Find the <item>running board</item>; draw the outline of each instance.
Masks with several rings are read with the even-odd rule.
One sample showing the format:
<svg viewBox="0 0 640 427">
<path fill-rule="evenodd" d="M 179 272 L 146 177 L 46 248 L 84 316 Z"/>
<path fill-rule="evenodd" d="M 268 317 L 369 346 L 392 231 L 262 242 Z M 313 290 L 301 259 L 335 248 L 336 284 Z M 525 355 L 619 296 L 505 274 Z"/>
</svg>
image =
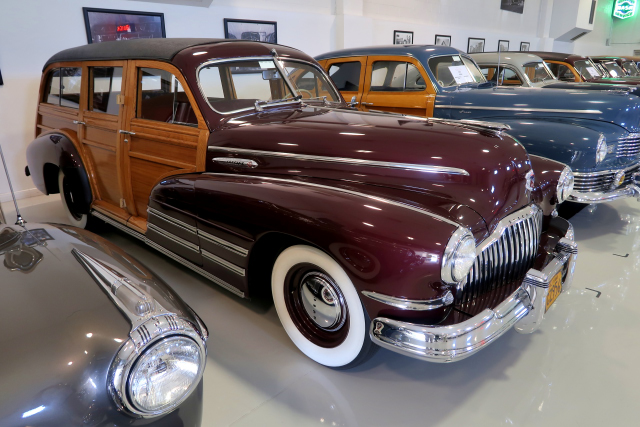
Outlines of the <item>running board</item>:
<svg viewBox="0 0 640 427">
<path fill-rule="evenodd" d="M 245 298 L 245 293 L 239 290 L 223 280 L 213 275 L 208 272 L 160 245 L 152 241 L 142 234 L 129 228 L 117 221 L 93 209 L 90 214 L 136 238 L 144 242 L 148 245 L 179 263 L 204 277 L 232 293 L 242 298 Z"/>
</svg>

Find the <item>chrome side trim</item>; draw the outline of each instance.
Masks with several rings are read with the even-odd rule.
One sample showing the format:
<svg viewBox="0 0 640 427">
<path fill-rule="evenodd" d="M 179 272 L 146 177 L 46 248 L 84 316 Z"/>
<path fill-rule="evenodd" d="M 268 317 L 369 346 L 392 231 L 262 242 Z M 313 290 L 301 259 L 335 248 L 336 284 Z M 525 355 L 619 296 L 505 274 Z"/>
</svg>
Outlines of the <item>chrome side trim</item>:
<svg viewBox="0 0 640 427">
<path fill-rule="evenodd" d="M 524 112 L 534 112 L 557 113 L 584 114 L 603 114 L 603 112 L 599 110 L 580 110 L 558 109 L 529 108 L 494 107 L 482 106 L 447 105 L 444 105 L 435 105 L 434 108 L 450 109 L 473 110 L 507 111 Z"/>
<path fill-rule="evenodd" d="M 223 280 L 211 274 L 192 263 L 160 245 L 148 239 L 145 239 L 147 244 L 162 253 L 188 268 L 203 276 L 234 294 L 242 298 L 245 298 L 245 293 L 239 290 Z"/>
<path fill-rule="evenodd" d="M 245 257 L 248 255 L 248 250 L 225 240 L 218 237 L 210 234 L 202 230 L 198 230 L 198 236 L 211 243 L 222 247 L 238 255 Z"/>
<path fill-rule="evenodd" d="M 387 162 L 381 161 L 372 161 L 361 159 L 319 156 L 269 151 L 254 150 L 237 148 L 210 146 L 208 151 L 221 151 L 233 153 L 260 156 L 278 157 L 304 161 L 312 161 L 319 162 L 349 164 L 359 166 L 377 167 L 393 169 L 408 170 L 431 173 L 438 173 L 467 176 L 471 175 L 467 171 L 463 169 L 439 166 Z"/>
<path fill-rule="evenodd" d="M 151 230 L 174 242 L 175 243 L 180 245 L 190 250 L 199 254 L 200 252 L 200 248 L 198 245 L 183 239 L 151 223 L 148 223 L 148 230 Z"/>
<path fill-rule="evenodd" d="M 162 212 L 148 206 L 147 211 L 148 214 L 154 215 L 172 224 L 189 232 L 195 234 L 197 233 L 197 228 L 194 226 L 188 224 L 173 217 L 163 213 Z"/>
<path fill-rule="evenodd" d="M 376 301 L 395 307 L 402 309 L 414 311 L 426 311 L 436 309 L 453 304 L 454 298 L 451 292 L 447 291 L 444 296 L 430 300 L 414 300 L 403 298 L 390 296 L 372 291 L 361 291 L 362 294 Z"/>
<path fill-rule="evenodd" d="M 103 214 L 96 210 L 92 210 L 90 214 L 117 228 L 126 233 L 136 238 L 144 241 L 146 236 L 128 227 L 113 219 L 108 216 Z"/>
<path fill-rule="evenodd" d="M 232 166 L 248 168 L 256 168 L 259 164 L 253 160 L 247 159 L 236 158 L 228 157 L 217 157 L 212 159 L 214 162 Z"/>
<path fill-rule="evenodd" d="M 240 267 L 213 254 L 205 250 L 202 250 L 202 255 L 207 259 L 219 265 L 224 267 L 237 274 L 243 277 L 245 276 L 245 269 Z"/>
<path fill-rule="evenodd" d="M 594 203 L 604 203 L 613 201 L 618 199 L 634 197 L 640 201 L 640 187 L 637 185 L 632 183 L 624 187 L 608 192 L 579 193 L 574 191 L 569 197 L 568 201 L 579 203 L 593 204 Z"/>
<path fill-rule="evenodd" d="M 261 176 L 257 175 L 246 175 L 205 172 L 206 175 L 232 177 L 237 178 L 254 179 L 278 182 L 291 183 L 330 190 L 352 195 L 407 209 L 423 214 L 442 221 L 456 227 L 456 228 L 460 226 L 453 221 L 418 207 L 399 202 L 346 189 L 301 181 L 296 180 Z"/>
</svg>

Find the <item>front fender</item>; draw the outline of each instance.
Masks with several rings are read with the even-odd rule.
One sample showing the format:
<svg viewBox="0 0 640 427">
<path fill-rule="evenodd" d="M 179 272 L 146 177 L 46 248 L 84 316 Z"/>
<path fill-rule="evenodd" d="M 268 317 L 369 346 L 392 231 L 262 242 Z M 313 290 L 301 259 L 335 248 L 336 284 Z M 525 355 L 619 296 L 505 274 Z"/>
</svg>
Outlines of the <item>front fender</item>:
<svg viewBox="0 0 640 427">
<path fill-rule="evenodd" d="M 58 182 L 58 171 L 62 170 L 72 186 L 73 194 L 81 197 L 83 213 L 88 213 L 93 198 L 87 172 L 81 157 L 72 141 L 73 135 L 57 131 L 53 131 L 39 136 L 27 146 L 27 162 L 31 176 L 36 188 L 47 195 L 59 193 Z"/>
</svg>

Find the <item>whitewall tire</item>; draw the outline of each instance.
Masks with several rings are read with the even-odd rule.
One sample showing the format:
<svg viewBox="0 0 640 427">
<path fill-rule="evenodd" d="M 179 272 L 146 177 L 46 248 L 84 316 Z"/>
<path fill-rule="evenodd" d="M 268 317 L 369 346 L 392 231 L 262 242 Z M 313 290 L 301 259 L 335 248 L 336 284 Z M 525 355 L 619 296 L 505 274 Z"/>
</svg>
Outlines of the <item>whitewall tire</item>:
<svg viewBox="0 0 640 427">
<path fill-rule="evenodd" d="M 368 336 L 369 320 L 364 310 L 358 293 L 347 274 L 337 262 L 321 250 L 305 245 L 295 245 L 284 250 L 275 261 L 271 279 L 274 304 L 281 323 L 292 341 L 306 356 L 327 367 L 342 368 L 354 366 L 364 360 L 373 346 Z"/>
</svg>

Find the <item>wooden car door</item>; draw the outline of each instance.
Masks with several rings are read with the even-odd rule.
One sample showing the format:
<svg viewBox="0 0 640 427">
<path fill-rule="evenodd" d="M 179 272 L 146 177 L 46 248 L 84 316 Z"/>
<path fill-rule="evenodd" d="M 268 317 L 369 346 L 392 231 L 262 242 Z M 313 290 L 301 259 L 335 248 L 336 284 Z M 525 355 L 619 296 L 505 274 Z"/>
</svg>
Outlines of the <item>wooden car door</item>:
<svg viewBox="0 0 640 427">
<path fill-rule="evenodd" d="M 102 61 L 83 66 L 83 73 L 87 78 L 87 100 L 82 109 L 81 115 L 79 119 L 78 134 L 82 149 L 90 166 L 94 183 L 94 201 L 92 207 L 97 210 L 123 222 L 129 219 L 130 214 L 125 208 L 124 184 L 121 177 L 122 167 L 122 135 L 118 132 L 122 127 L 124 116 L 124 100 L 126 96 L 123 79 L 127 71 L 127 61 Z"/>
<path fill-rule="evenodd" d="M 558 61 L 553 61 L 545 60 L 545 61 L 551 70 L 558 79 L 562 81 L 573 82 L 581 82 L 583 81 L 582 77 L 570 64 Z M 573 80 L 571 80 L 571 76 L 573 76 Z"/>
<path fill-rule="evenodd" d="M 366 69 L 362 105 L 364 111 L 380 111 L 415 115 L 420 116 L 433 116 L 433 108 L 435 101 L 436 92 L 421 64 L 416 59 L 399 56 L 377 56 L 368 58 Z"/>
<path fill-rule="evenodd" d="M 322 65 L 330 76 L 347 103 L 350 103 L 355 95 L 356 105 L 360 105 L 363 93 L 366 64 L 366 57 L 351 57 L 347 58 L 340 58 L 325 60 Z"/>
<path fill-rule="evenodd" d="M 204 170 L 206 147 L 209 132 L 192 94 L 179 71 L 172 65 L 155 61 L 137 60 L 130 61 L 126 84 L 130 89 L 122 128 L 123 140 L 123 179 L 125 186 L 126 208 L 131 215 L 128 225 L 141 232 L 146 232 L 148 200 L 152 189 L 162 179 L 172 175 Z"/>
</svg>

